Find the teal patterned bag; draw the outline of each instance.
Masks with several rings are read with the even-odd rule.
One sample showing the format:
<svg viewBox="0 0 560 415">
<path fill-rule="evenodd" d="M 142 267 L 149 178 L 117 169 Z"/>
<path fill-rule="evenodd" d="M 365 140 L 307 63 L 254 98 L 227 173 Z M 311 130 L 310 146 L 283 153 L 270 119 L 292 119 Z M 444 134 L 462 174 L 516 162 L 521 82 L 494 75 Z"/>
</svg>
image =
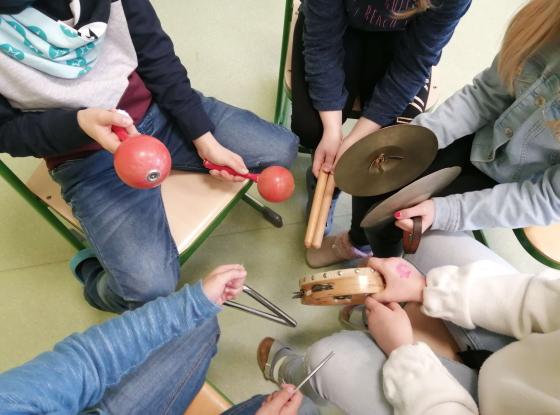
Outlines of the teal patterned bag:
<svg viewBox="0 0 560 415">
<path fill-rule="evenodd" d="M 89 23 L 77 29 L 65 22 L 55 20 L 35 8 L 28 7 L 20 13 L 11 15 L 0 14 L 0 51 L 8 56 L 40 71 L 59 78 L 70 79 L 76 79 L 88 73 L 94 67 L 107 27 L 106 22 L 100 21 Z M 80 2 L 75 0 L 71 9 L 74 17 L 72 22 L 79 22 L 80 16 Z"/>
</svg>

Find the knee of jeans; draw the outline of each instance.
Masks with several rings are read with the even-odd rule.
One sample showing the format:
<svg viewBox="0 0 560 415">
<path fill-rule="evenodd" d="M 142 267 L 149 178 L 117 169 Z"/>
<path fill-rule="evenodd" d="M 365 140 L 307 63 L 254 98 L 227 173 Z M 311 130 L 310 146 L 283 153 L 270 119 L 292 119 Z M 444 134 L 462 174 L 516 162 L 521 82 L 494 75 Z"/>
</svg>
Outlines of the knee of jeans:
<svg viewBox="0 0 560 415">
<path fill-rule="evenodd" d="M 174 292 L 176 287 L 176 283 L 171 284 L 169 281 L 156 281 L 150 280 L 150 281 L 142 283 L 135 291 L 133 295 L 125 295 L 125 300 L 140 303 L 146 303 L 155 299 L 161 297 L 167 296 Z"/>
<path fill-rule="evenodd" d="M 167 296 L 175 291 L 179 277 L 179 268 L 178 263 L 174 264 L 162 265 L 158 267 L 153 266 L 139 267 L 134 270 L 129 270 L 124 278 L 116 278 L 121 289 L 123 298 L 127 301 L 137 303 L 145 303 L 153 300 L 159 297 Z"/>
<path fill-rule="evenodd" d="M 296 135 L 284 129 L 283 136 L 275 141 L 274 146 L 274 155 L 273 153 L 274 162 L 269 164 L 279 165 L 284 167 L 289 168 L 297 157 L 299 144 L 299 139 Z"/>
</svg>

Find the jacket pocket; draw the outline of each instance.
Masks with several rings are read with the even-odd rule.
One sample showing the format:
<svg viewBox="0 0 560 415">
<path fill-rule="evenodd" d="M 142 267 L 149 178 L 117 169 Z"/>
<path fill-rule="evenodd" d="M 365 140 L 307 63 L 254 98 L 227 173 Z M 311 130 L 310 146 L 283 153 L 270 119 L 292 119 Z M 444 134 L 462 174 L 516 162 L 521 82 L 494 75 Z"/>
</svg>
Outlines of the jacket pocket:
<svg viewBox="0 0 560 415">
<path fill-rule="evenodd" d="M 560 78 L 558 74 L 554 73 L 543 74 L 537 81 L 536 81 L 499 117 L 494 125 L 494 132 L 493 149 L 494 153 L 501 146 L 513 139 L 517 133 L 526 133 L 532 130 L 535 126 L 529 124 L 537 122 L 539 117 L 532 116 L 537 112 L 545 110 L 551 106 L 551 101 L 556 102 L 556 100 L 560 86 Z"/>
<path fill-rule="evenodd" d="M 547 127 L 552 135 L 560 146 L 560 92 L 558 92 L 556 98 L 546 106 L 543 112 L 546 127 Z"/>
</svg>

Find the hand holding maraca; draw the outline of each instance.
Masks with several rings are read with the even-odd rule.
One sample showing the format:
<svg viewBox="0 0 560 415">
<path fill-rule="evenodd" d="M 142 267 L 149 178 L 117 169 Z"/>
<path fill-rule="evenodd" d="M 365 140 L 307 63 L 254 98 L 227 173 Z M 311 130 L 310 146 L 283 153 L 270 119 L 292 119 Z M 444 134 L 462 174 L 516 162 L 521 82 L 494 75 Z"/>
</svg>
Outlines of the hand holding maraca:
<svg viewBox="0 0 560 415">
<path fill-rule="evenodd" d="M 152 137 L 139 134 L 133 123 L 132 118 L 124 111 L 89 108 L 78 111 L 77 118 L 80 128 L 90 137 L 97 142 L 106 150 L 114 154 L 114 164 L 117 175 L 128 185 L 134 188 L 145 189 L 156 187 L 168 176 L 171 166 L 171 158 L 169 152 L 163 143 Z"/>
<path fill-rule="evenodd" d="M 224 169 L 211 169 L 209 173 L 215 177 L 229 181 L 234 181 L 238 182 L 246 180 L 241 176 L 249 172 L 242 158 L 237 154 L 221 145 L 209 131 L 193 141 L 199 155 L 203 160 L 207 160 L 215 165 L 228 167 L 234 172 L 232 173 Z"/>
<path fill-rule="evenodd" d="M 114 167 L 117 174 L 122 181 L 131 187 L 139 189 L 150 189 L 158 186 L 166 179 L 170 172 L 172 163 L 170 154 L 167 148 L 162 142 L 155 138 L 147 135 L 138 135 L 131 137 L 123 127 L 113 126 L 112 130 L 122 142 L 118 148 L 114 155 Z"/>
<path fill-rule="evenodd" d="M 114 154 L 121 142 L 117 136 L 112 131 L 113 126 L 125 128 L 127 133 L 131 136 L 139 134 L 134 125 L 131 117 L 124 112 L 120 112 L 116 110 L 109 110 L 94 108 L 89 108 L 78 111 L 77 116 L 77 120 L 80 127 L 86 134 L 102 146 L 106 150 Z"/>
<path fill-rule="evenodd" d="M 240 174 L 229 167 L 215 164 L 205 159 L 202 165 L 211 171 L 216 171 L 226 172 L 231 175 L 235 175 L 241 178 L 241 180 L 248 179 L 256 182 L 259 193 L 265 200 L 272 202 L 281 202 L 288 199 L 293 193 L 295 186 L 294 178 L 289 170 L 281 166 L 272 166 L 265 168 L 260 174 L 252 173 Z"/>
</svg>

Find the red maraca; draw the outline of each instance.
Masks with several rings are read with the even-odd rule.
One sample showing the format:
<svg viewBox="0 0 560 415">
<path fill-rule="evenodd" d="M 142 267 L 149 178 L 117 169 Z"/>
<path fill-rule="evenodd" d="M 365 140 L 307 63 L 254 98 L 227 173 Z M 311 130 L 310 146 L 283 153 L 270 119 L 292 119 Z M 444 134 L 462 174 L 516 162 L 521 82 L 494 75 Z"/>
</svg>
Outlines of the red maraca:
<svg viewBox="0 0 560 415">
<path fill-rule="evenodd" d="M 156 187 L 162 183 L 169 174 L 171 167 L 171 157 L 169 151 L 162 142 L 153 137 L 146 135 L 142 135 L 130 137 L 125 129 L 117 126 L 113 126 L 112 130 L 122 142 L 118 148 L 114 155 L 114 167 L 117 174 L 122 181 L 131 187 L 141 189 L 147 189 Z"/>
<path fill-rule="evenodd" d="M 202 163 L 208 170 L 218 170 L 225 171 L 233 175 L 247 178 L 257 183 L 257 188 L 260 195 L 266 200 L 272 202 L 281 202 L 290 198 L 294 191 L 295 185 L 293 176 L 289 170 L 281 166 L 271 166 L 266 168 L 259 174 L 251 173 L 241 174 L 226 166 L 217 165 L 206 160 Z"/>
</svg>

